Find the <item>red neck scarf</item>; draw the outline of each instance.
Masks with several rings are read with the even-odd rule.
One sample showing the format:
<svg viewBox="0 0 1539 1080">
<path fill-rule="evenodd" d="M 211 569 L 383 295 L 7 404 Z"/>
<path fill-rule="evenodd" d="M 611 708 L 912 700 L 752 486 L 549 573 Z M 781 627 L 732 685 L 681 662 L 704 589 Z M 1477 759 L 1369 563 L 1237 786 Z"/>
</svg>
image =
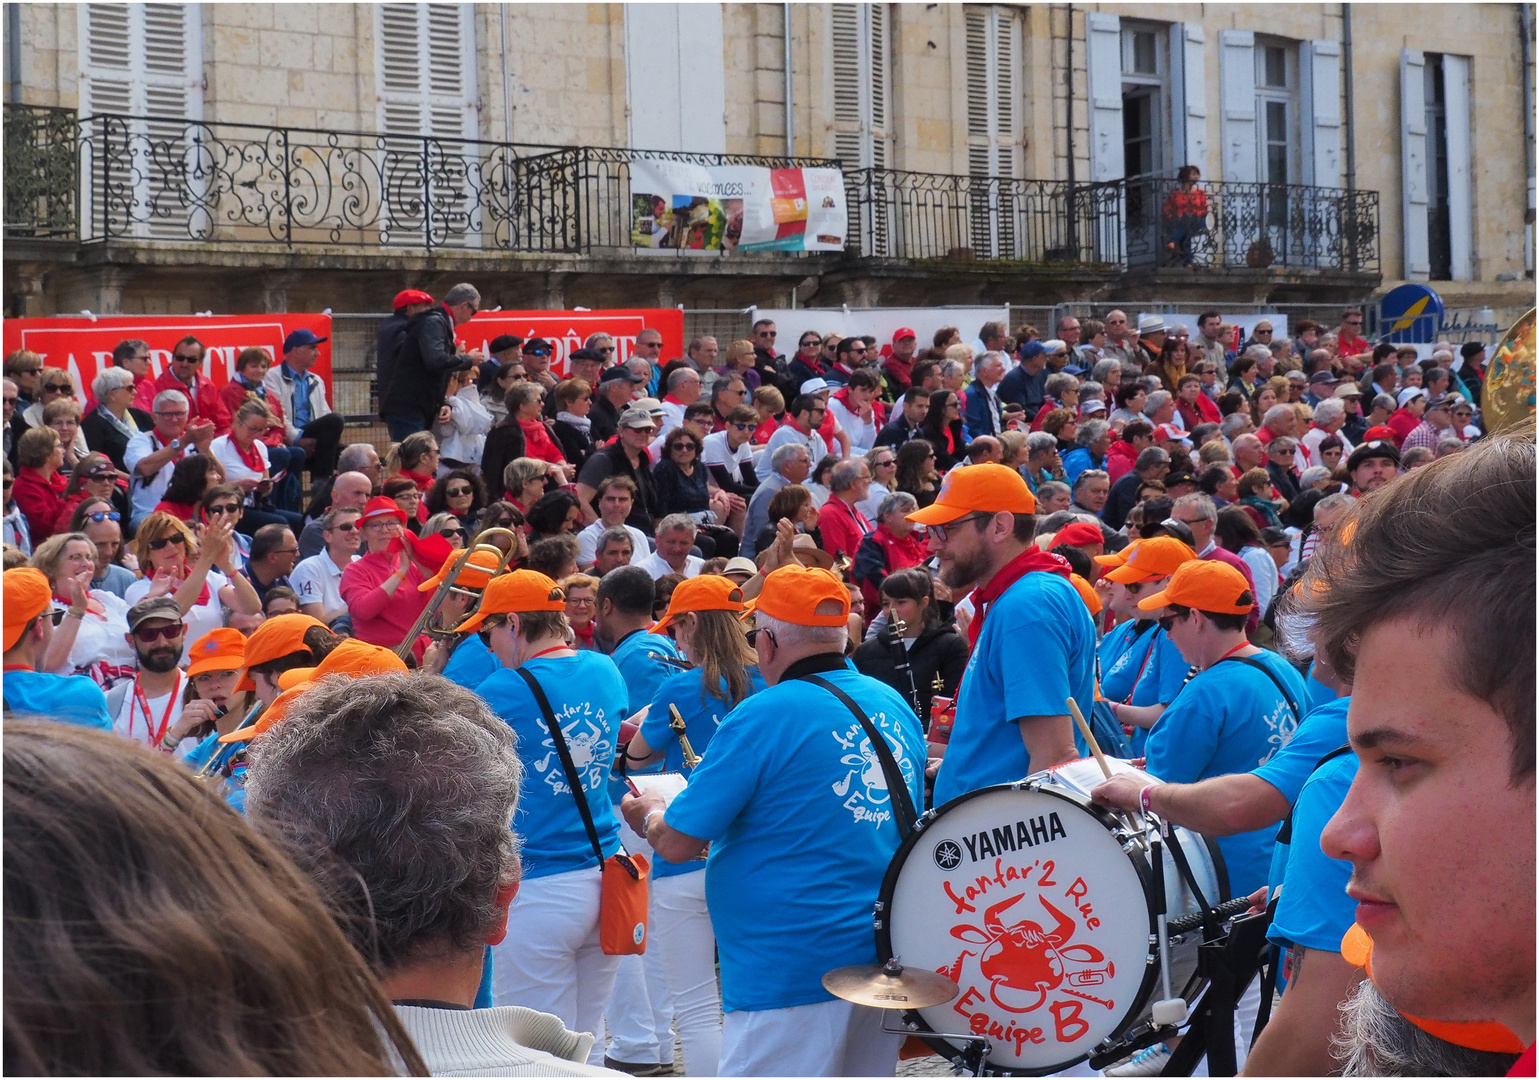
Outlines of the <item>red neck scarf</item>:
<svg viewBox="0 0 1539 1080">
<path fill-rule="evenodd" d="M 968 628 L 969 644 L 975 646 L 982 629 L 989 608 L 1011 585 L 1030 572 L 1043 572 L 1056 573 L 1069 580 L 1071 572 L 1070 564 L 1063 557 L 1042 551 L 1033 544 L 991 577 L 987 583 L 976 588 L 972 593 L 975 614 Z"/>
<path fill-rule="evenodd" d="M 266 471 L 258 441 L 254 439 L 248 448 L 242 448 L 231 434 L 230 443 L 236 448 L 242 462 L 247 468 L 259 475 L 263 475 Z"/>
<path fill-rule="evenodd" d="M 594 648 L 594 635 L 595 623 L 592 621 L 585 627 L 572 626 L 573 631 L 581 646 L 591 650 Z"/>
</svg>

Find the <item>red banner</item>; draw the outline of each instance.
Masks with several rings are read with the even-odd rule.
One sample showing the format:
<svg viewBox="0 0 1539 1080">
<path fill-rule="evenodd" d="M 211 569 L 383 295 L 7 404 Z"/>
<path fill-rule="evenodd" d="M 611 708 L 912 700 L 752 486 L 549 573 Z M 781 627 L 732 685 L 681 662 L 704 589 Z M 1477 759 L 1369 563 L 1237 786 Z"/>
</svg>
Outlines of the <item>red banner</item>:
<svg viewBox="0 0 1539 1080">
<path fill-rule="evenodd" d="M 96 375 L 111 365 L 112 349 L 124 339 L 142 339 L 150 346 L 152 377 L 157 378 L 167 368 L 174 345 L 188 335 L 196 336 L 206 349 L 202 375 L 220 387 L 232 378 L 235 358 L 244 348 L 261 347 L 276 359 L 281 359 L 283 339 L 292 331 L 306 327 L 319 337 L 330 338 L 331 320 L 327 314 L 294 314 L 203 316 L 113 316 L 4 319 L 3 325 L 3 351 L 7 355 L 21 347 L 42 354 L 47 365 L 68 370 L 76 384 L 78 399 L 83 402 Z M 311 370 L 325 383 L 331 403 L 331 341 L 318 345 L 318 360 Z"/>
<path fill-rule="evenodd" d="M 499 335 L 510 334 L 526 340 L 535 337 L 545 338 L 553 344 L 551 371 L 559 377 L 565 376 L 568 353 L 580 348 L 591 334 L 601 332 L 611 334 L 616 340 L 616 358 L 622 362 L 632 355 L 637 334 L 644 329 L 657 330 L 662 336 L 662 361 L 684 356 L 683 311 L 676 308 L 660 309 L 615 309 L 559 311 L 510 311 L 482 312 L 456 330 L 457 339 L 468 349 L 478 349 L 490 356 L 489 343 Z"/>
</svg>

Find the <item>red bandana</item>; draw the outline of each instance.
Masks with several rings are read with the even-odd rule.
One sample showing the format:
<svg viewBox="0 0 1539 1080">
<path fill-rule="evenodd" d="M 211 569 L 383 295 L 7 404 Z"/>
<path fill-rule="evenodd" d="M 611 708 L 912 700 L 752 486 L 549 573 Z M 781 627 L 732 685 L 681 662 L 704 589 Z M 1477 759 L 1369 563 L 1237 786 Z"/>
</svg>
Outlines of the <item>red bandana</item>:
<svg viewBox="0 0 1539 1080">
<path fill-rule="evenodd" d="M 988 608 L 1012 585 L 1022 577 L 1031 572 L 1043 572 L 1056 573 L 1068 580 L 1072 571 L 1069 562 L 1060 556 L 1045 552 L 1032 545 L 995 574 L 987 583 L 975 589 L 972 594 L 975 614 L 968 628 L 969 644 L 975 646 L 984 624 Z"/>
<path fill-rule="evenodd" d="M 232 436 L 231 443 L 235 446 L 243 464 L 253 472 L 263 476 L 266 472 L 266 466 L 263 460 L 258 440 L 253 440 L 247 449 L 242 449 Z"/>
</svg>

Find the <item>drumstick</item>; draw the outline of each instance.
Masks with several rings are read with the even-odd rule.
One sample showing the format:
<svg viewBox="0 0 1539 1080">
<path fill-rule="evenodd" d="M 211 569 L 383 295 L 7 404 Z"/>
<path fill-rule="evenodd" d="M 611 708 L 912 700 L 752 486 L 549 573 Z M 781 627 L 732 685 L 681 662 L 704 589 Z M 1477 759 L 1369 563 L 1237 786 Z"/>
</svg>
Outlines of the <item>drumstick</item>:
<svg viewBox="0 0 1539 1080">
<path fill-rule="evenodd" d="M 1106 779 L 1111 779 L 1113 774 L 1105 757 L 1098 743 L 1075 700 L 1071 697 L 1067 701 L 1070 712 Z"/>
</svg>

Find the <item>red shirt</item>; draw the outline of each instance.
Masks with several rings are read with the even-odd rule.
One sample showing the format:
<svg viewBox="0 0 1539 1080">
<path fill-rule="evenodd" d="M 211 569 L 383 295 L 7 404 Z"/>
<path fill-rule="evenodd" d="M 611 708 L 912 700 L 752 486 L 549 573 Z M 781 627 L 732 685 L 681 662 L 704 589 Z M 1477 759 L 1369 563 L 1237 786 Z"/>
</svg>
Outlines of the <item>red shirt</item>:
<svg viewBox="0 0 1539 1080">
<path fill-rule="evenodd" d="M 56 471 L 46 480 L 39 471 L 30 467 L 19 467 L 14 476 L 13 497 L 26 519 L 33 549 L 56 532 L 56 524 L 65 505 L 63 493 L 69 481 L 61 471 Z"/>
<path fill-rule="evenodd" d="M 861 542 L 872 530 L 872 524 L 860 510 L 835 495 L 831 495 L 819 512 L 818 527 L 823 543 L 823 549 L 836 559 L 843 555 L 853 560 Z"/>
<path fill-rule="evenodd" d="M 200 404 L 202 380 L 195 380 L 194 385 L 189 386 L 176 377 L 169 365 L 153 383 L 147 380 L 137 385 L 135 397 L 131 406 L 153 414 L 153 398 L 165 390 L 176 390 L 184 394 L 189 400 L 189 421 L 204 417 Z"/>
</svg>

